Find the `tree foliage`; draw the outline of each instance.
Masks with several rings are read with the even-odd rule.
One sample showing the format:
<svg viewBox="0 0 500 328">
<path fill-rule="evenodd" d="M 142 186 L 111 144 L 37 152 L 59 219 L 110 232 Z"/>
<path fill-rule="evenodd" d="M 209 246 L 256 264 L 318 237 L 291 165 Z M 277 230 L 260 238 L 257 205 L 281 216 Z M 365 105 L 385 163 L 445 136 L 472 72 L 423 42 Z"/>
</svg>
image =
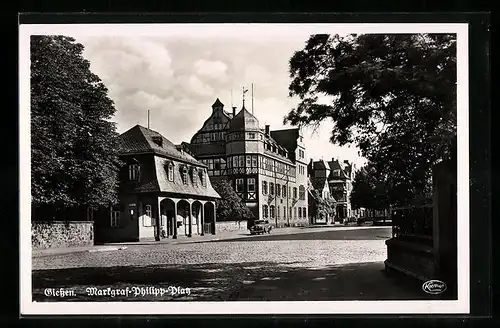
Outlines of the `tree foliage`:
<svg viewBox="0 0 500 328">
<path fill-rule="evenodd" d="M 242 201 L 240 197 L 236 193 L 231 186 L 226 180 L 213 181 L 212 186 L 222 198 L 216 201 L 217 221 L 238 221 L 247 220 L 251 221 L 254 219 L 254 215 Z"/>
<path fill-rule="evenodd" d="M 389 195 L 391 191 L 388 187 L 385 182 L 378 179 L 376 169 L 372 166 L 366 165 L 358 171 L 353 182 L 353 188 L 350 197 L 351 204 L 354 209 L 364 208 L 372 210 L 382 210 L 389 207 Z"/>
<path fill-rule="evenodd" d="M 109 120 L 115 112 L 114 104 L 107 96 L 107 89 L 98 77 L 90 71 L 90 64 L 82 55 L 84 47 L 72 38 L 63 36 L 31 36 L 31 145 L 32 201 L 35 206 L 50 207 L 56 210 L 81 206 L 97 207 L 101 205 L 107 205 L 116 201 L 117 175 L 119 161 L 117 155 L 117 135 L 115 125 Z"/>
<path fill-rule="evenodd" d="M 431 167 L 440 160 L 454 158 L 456 149 L 456 40 L 454 35 L 448 34 L 376 35 L 312 35 L 302 50 L 296 52 L 290 60 L 290 75 L 292 79 L 289 89 L 291 96 L 299 96 L 300 104 L 286 116 L 285 123 L 314 126 L 326 121 L 333 122 L 331 141 L 340 145 L 355 144 L 359 147 L 361 155 L 367 158 L 378 174 L 377 178 L 393 191 L 394 202 L 404 202 L 424 193 L 430 180 Z"/>
<path fill-rule="evenodd" d="M 335 215 L 335 204 L 336 206 L 335 200 L 331 197 L 322 197 L 320 192 L 318 191 L 313 191 L 313 197 L 315 198 L 316 202 L 316 215 L 320 217 L 321 218 L 325 218 L 327 219 Z"/>
</svg>

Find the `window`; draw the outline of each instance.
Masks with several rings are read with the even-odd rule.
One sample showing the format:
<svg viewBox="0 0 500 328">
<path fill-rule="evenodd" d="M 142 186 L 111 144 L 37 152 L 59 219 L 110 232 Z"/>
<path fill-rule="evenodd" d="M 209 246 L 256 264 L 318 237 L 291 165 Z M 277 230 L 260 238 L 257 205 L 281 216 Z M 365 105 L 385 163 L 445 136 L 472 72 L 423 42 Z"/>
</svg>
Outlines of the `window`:
<svg viewBox="0 0 500 328">
<path fill-rule="evenodd" d="M 296 199 L 297 197 L 297 189 L 295 186 L 293 189 L 293 198 Z"/>
<path fill-rule="evenodd" d="M 291 187 L 292 189 L 291 185 L 288 189 L 288 195 L 290 199 L 292 195 L 292 191 Z"/>
<path fill-rule="evenodd" d="M 251 166 L 253 167 L 257 167 L 257 155 L 252 155 L 252 161 Z"/>
<path fill-rule="evenodd" d="M 206 185 L 206 179 L 205 174 L 203 169 L 201 169 L 198 171 L 201 183 L 204 188 Z"/>
<path fill-rule="evenodd" d="M 269 191 L 270 195 L 274 195 L 274 190 L 275 192 L 274 187 L 274 183 L 270 182 L 272 183 L 269 183 Z"/>
<path fill-rule="evenodd" d="M 285 199 L 287 195 L 287 187 L 284 185 L 282 189 L 282 195 Z"/>
<path fill-rule="evenodd" d="M 132 164 L 130 165 L 129 166 L 129 180 L 139 180 L 140 169 L 140 165 L 138 164 Z"/>
<path fill-rule="evenodd" d="M 241 179 L 236 179 L 236 190 L 238 193 L 242 193 L 244 190 L 244 180 L 240 178 Z"/>
<path fill-rule="evenodd" d="M 340 170 L 339 169 L 335 169 L 333 172 L 333 176 L 338 177 L 340 176 Z"/>
<path fill-rule="evenodd" d="M 275 188 L 276 190 L 276 196 L 279 197 L 281 196 L 281 186 L 278 184 L 277 183 Z"/>
<path fill-rule="evenodd" d="M 247 181 L 247 188 L 248 192 L 255 192 L 255 178 L 248 178 Z"/>
<path fill-rule="evenodd" d="M 245 167 L 245 156 L 239 156 L 239 167 Z"/>
<path fill-rule="evenodd" d="M 208 168 L 209 170 L 213 170 L 214 168 L 214 160 L 212 159 L 208 159 Z"/>
<path fill-rule="evenodd" d="M 151 205 L 146 205 L 145 208 L 145 215 L 148 215 L 146 216 L 152 217 L 152 210 Z"/>
<path fill-rule="evenodd" d="M 279 220 L 280 217 L 280 206 L 277 206 L 276 211 L 276 215 Z"/>
<path fill-rule="evenodd" d="M 304 175 L 305 173 L 305 167 L 303 165 L 299 165 L 299 174 L 300 174 Z"/>
<path fill-rule="evenodd" d="M 247 168 L 251 167 L 251 156 L 246 156 L 246 167 L 249 167 Z"/>
<path fill-rule="evenodd" d="M 190 174 L 191 180 L 194 186 L 197 186 L 196 171 L 195 167 L 194 169 L 193 167 L 190 172 Z"/>
<path fill-rule="evenodd" d="M 266 218 L 268 217 L 268 207 L 267 205 L 263 205 L 262 209 L 263 211 L 263 217 Z"/>
<path fill-rule="evenodd" d="M 238 166 L 238 156 L 234 156 L 233 159 L 233 167 L 237 168 Z"/>
<path fill-rule="evenodd" d="M 188 170 L 186 166 L 185 165 L 182 169 L 182 178 L 183 184 L 187 184 L 188 176 Z"/>
<path fill-rule="evenodd" d="M 294 217 L 296 220 L 297 216 L 297 209 L 295 206 L 294 211 Z"/>
<path fill-rule="evenodd" d="M 216 170 L 220 170 L 220 159 L 216 158 L 215 160 L 214 158 L 214 169 Z"/>
<path fill-rule="evenodd" d="M 299 210 L 298 213 L 298 217 L 301 218 L 302 218 L 302 210 L 301 212 L 302 208 L 299 207 L 298 210 Z"/>
<path fill-rule="evenodd" d="M 263 195 L 267 195 L 268 192 L 267 187 L 267 183 L 266 181 L 262 181 L 262 193 Z"/>
<path fill-rule="evenodd" d="M 270 207 L 270 218 L 274 218 L 275 216 L 275 207 L 276 206 L 272 205 Z"/>
<path fill-rule="evenodd" d="M 289 218 L 292 218 L 292 207 L 290 207 L 289 210 Z"/>
<path fill-rule="evenodd" d="M 119 227 L 120 223 L 120 211 L 119 207 L 113 206 L 110 209 L 110 226 L 113 227 Z"/>
<path fill-rule="evenodd" d="M 302 185 L 300 185 L 299 190 L 299 199 L 301 200 L 305 200 L 305 187 Z"/>
<path fill-rule="evenodd" d="M 303 212 L 303 217 L 306 218 L 307 216 L 306 209 L 304 206 L 302 210 Z"/>
<path fill-rule="evenodd" d="M 255 133 L 251 133 L 253 132 L 249 133 L 249 139 L 255 139 L 256 135 L 255 137 Z"/>
<path fill-rule="evenodd" d="M 283 206 L 283 218 L 286 219 L 286 206 Z"/>
<path fill-rule="evenodd" d="M 169 163 L 167 167 L 167 173 L 168 179 L 169 181 L 173 181 L 174 179 L 174 165 L 171 163 Z"/>
</svg>

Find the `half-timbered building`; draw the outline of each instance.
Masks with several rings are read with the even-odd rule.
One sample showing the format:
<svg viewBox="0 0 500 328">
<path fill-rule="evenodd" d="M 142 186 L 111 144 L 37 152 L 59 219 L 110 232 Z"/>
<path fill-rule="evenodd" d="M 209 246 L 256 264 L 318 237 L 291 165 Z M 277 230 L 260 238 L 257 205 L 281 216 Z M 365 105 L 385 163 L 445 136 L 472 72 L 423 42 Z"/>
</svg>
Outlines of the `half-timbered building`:
<svg viewBox="0 0 500 328">
<path fill-rule="evenodd" d="M 256 218 L 265 219 L 275 226 L 296 226 L 308 224 L 307 213 L 307 166 L 305 148 L 302 133 L 298 128 L 271 131 L 269 124 L 261 128 L 258 119 L 245 108 L 245 103 L 237 114 L 234 106 L 231 112 L 225 111 L 222 103 L 218 98 L 212 106 L 212 113 L 204 123 L 200 130 L 196 132 L 191 141 L 189 147 L 196 158 L 207 166 L 207 171 L 211 180 L 226 179 L 252 212 Z"/>
</svg>

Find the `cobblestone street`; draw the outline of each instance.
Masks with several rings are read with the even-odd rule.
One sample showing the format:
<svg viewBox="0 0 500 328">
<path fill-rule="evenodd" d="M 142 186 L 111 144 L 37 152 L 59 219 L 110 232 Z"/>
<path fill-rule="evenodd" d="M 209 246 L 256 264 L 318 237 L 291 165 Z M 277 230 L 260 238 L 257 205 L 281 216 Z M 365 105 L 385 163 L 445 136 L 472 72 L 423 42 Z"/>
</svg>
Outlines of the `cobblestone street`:
<svg viewBox="0 0 500 328">
<path fill-rule="evenodd" d="M 84 252 L 36 257 L 32 258 L 33 274 L 33 296 L 35 301 L 59 301 L 63 300 L 94 301 L 139 301 L 178 300 L 182 301 L 263 300 L 323 300 L 382 299 L 424 299 L 430 297 L 421 291 L 419 286 L 388 275 L 383 270 L 383 262 L 386 258 L 385 240 L 390 237 L 390 227 L 345 230 L 323 229 L 309 229 L 300 233 L 284 233 L 192 243 L 164 244 L 145 243 L 129 244 L 125 250 L 106 252 Z M 99 296 L 89 297 L 85 290 L 90 287 L 118 289 L 129 287 L 151 287 L 167 289 L 171 287 L 189 288 L 189 294 L 166 293 L 162 295 L 122 296 Z M 75 291 L 75 295 L 63 299 L 44 295 L 45 288 L 67 288 Z"/>
</svg>

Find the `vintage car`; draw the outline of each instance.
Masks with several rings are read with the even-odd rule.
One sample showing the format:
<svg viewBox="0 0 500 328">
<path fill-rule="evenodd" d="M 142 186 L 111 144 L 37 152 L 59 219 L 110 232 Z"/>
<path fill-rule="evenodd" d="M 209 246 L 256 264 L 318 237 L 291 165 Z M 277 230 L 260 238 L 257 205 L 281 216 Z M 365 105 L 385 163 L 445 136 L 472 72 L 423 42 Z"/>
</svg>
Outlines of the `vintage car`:
<svg viewBox="0 0 500 328">
<path fill-rule="evenodd" d="M 272 227 L 266 220 L 256 220 L 250 228 L 250 232 L 252 235 L 257 234 L 271 233 Z"/>
</svg>

